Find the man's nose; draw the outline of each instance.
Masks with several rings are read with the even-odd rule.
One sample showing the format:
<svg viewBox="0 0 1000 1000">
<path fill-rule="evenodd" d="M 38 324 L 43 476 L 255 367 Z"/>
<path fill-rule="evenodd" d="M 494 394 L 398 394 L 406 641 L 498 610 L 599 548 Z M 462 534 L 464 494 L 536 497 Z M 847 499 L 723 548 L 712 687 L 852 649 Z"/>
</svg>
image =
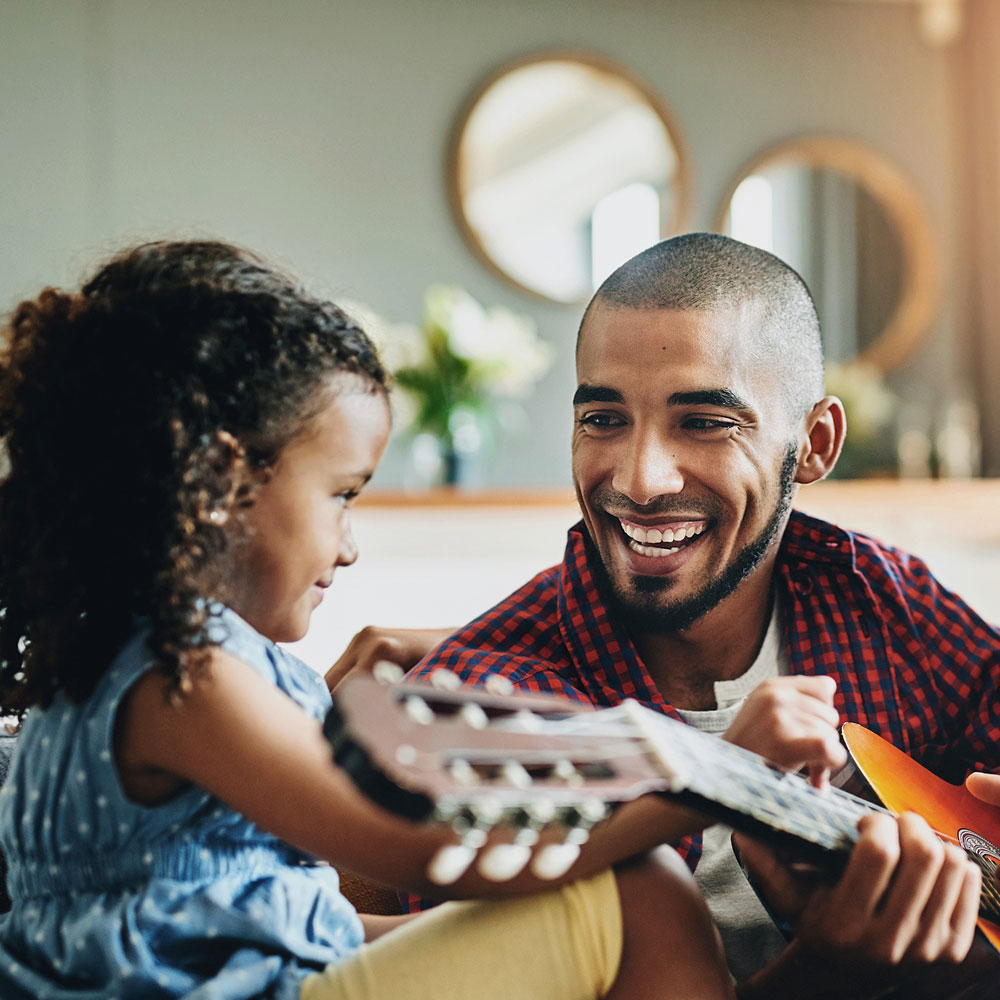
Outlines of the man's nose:
<svg viewBox="0 0 1000 1000">
<path fill-rule="evenodd" d="M 644 505 L 663 495 L 680 493 L 685 485 L 679 462 L 679 456 L 668 440 L 657 434 L 637 432 L 631 435 L 627 445 L 623 450 L 612 480 L 613 487 L 639 505 Z"/>
</svg>

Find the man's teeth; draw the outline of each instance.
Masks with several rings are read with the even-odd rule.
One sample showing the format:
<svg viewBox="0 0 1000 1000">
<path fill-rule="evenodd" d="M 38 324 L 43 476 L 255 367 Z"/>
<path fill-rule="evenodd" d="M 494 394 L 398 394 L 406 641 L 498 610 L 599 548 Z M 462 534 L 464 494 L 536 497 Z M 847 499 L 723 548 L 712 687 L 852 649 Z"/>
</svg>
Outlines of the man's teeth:
<svg viewBox="0 0 1000 1000">
<path fill-rule="evenodd" d="M 672 529 L 645 528 L 624 521 L 620 521 L 623 530 L 628 537 L 641 545 L 646 544 L 658 544 L 662 542 L 671 543 L 694 537 L 704 532 L 706 528 L 705 523 Z M 658 554 L 668 554 L 670 550 L 653 550 Z"/>
<path fill-rule="evenodd" d="M 629 547 L 634 551 L 644 556 L 656 558 L 668 556 L 676 553 L 680 551 L 680 547 L 670 548 L 659 548 L 641 544 L 633 540 L 629 543 Z"/>
</svg>

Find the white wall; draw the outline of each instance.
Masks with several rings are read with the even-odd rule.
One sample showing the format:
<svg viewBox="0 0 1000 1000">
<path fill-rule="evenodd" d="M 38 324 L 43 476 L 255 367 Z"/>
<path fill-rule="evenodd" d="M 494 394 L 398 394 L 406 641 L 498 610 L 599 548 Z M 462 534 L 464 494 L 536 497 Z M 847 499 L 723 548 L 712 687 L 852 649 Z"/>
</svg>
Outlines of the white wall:
<svg viewBox="0 0 1000 1000">
<path fill-rule="evenodd" d="M 955 241 L 949 54 L 922 42 L 909 5 L 820 3 L 812 0 L 511 0 L 475 3 L 461 0 L 0 0 L 0 310 L 47 282 L 73 282 L 105 251 L 127 240 L 159 235 L 218 234 L 262 249 L 331 293 L 365 301 L 394 320 L 415 318 L 423 288 L 433 281 L 458 282 L 479 298 L 531 312 L 559 353 L 555 366 L 528 405 L 529 433 L 508 440 L 493 470 L 492 480 L 514 485 L 567 483 L 573 337 L 580 310 L 529 301 L 485 269 L 469 252 L 450 216 L 444 172 L 446 142 L 464 99 L 482 77 L 507 60 L 544 48 L 584 48 L 618 60 L 649 83 L 671 105 L 693 160 L 694 198 L 688 229 L 709 228 L 721 195 L 739 166 L 768 143 L 802 132 L 836 132 L 866 141 L 902 166 L 926 195 L 946 252 Z M 944 391 L 963 374 L 964 361 L 953 356 L 948 303 L 935 337 L 902 378 L 931 383 L 922 394 Z M 399 454 L 391 454 L 377 482 L 400 482 Z"/>
</svg>

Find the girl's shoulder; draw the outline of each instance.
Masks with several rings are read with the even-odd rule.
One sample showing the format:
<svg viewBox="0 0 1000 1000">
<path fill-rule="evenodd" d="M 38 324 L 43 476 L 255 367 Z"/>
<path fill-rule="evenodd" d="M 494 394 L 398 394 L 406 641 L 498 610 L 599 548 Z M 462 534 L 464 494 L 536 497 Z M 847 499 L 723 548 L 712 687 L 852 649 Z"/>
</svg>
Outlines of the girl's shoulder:
<svg viewBox="0 0 1000 1000">
<path fill-rule="evenodd" d="M 270 680 L 281 690 L 317 718 L 322 719 L 332 703 L 324 678 L 290 652 L 259 633 L 248 623 L 228 607 L 216 605 L 207 633 L 210 640 L 226 652 L 245 663 Z"/>
<path fill-rule="evenodd" d="M 217 603 L 211 607 L 211 615 L 205 627 L 205 637 L 211 645 L 216 646 L 246 664 L 297 700 L 300 693 L 308 694 L 310 700 L 318 694 L 329 696 L 326 687 L 319 675 L 296 657 L 261 634 L 229 607 Z M 155 668 L 155 661 L 148 645 L 149 625 L 141 622 L 132 637 L 121 647 L 95 690 L 95 696 L 102 700 L 119 698 L 146 672 Z"/>
</svg>

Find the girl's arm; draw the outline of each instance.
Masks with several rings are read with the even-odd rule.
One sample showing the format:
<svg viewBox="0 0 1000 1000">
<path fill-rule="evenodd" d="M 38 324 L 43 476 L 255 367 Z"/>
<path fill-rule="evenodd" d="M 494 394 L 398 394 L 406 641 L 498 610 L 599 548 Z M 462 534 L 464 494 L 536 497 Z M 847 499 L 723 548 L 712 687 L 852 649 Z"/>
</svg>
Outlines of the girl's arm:
<svg viewBox="0 0 1000 1000">
<path fill-rule="evenodd" d="M 133 688 L 119 713 L 117 753 L 118 769 L 127 793 L 148 805 L 163 800 L 185 780 L 204 788 L 265 829 L 305 851 L 380 882 L 432 897 L 465 897 L 532 891 L 593 874 L 619 861 L 663 843 L 672 843 L 704 824 L 702 819 L 653 795 L 623 806 L 593 831 L 578 860 L 562 878 L 551 882 L 538 879 L 527 870 L 508 882 L 489 882 L 473 868 L 454 884 L 441 888 L 426 877 L 427 866 L 438 849 L 454 839 L 447 829 L 405 821 L 375 806 L 332 761 L 332 752 L 319 723 L 253 669 L 221 650 L 214 650 L 208 669 L 196 672 L 191 688 L 173 702 L 168 698 L 167 681 L 155 673 L 146 674 Z"/>
</svg>

